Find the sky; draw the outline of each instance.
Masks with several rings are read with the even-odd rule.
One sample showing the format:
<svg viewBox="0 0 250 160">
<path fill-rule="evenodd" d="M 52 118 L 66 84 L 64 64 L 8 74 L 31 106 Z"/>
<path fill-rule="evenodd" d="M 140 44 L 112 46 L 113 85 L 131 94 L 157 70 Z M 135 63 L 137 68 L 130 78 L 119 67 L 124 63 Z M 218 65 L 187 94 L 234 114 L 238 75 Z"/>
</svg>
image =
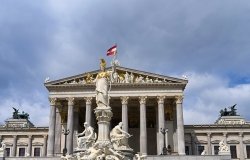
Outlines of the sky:
<svg viewBox="0 0 250 160">
<path fill-rule="evenodd" d="M 185 96 L 183 105 L 184 109 L 184 124 L 213 124 L 219 116 L 219 110 L 237 104 L 237 113 L 250 121 L 250 115 L 248 111 L 250 104 L 250 37 L 250 0 L 203 0 L 160 0 L 156 1 L 144 0 L 128 0 L 124 1 L 110 0 L 27 0 L 23 1 L 13 0 L 2 0 L 0 8 L 0 123 L 11 117 L 13 111 L 12 106 L 30 114 L 30 120 L 37 126 L 48 126 L 49 113 L 48 92 L 44 86 L 44 81 L 47 76 L 54 80 L 98 69 L 99 59 L 104 57 L 107 61 L 111 60 L 105 54 L 107 49 L 117 42 L 118 47 L 118 58 L 122 66 L 139 70 L 181 78 L 183 74 L 188 77 L 189 82 L 184 92 Z"/>
</svg>

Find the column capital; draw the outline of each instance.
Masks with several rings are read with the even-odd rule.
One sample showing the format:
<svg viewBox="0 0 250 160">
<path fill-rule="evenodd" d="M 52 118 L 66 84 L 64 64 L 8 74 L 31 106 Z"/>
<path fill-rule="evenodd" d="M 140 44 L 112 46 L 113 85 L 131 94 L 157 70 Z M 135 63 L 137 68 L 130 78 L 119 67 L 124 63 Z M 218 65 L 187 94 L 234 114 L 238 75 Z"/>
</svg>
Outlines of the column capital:
<svg viewBox="0 0 250 160">
<path fill-rule="evenodd" d="M 211 134 L 211 132 L 207 132 L 207 137 L 211 137 L 212 132 Z"/>
<path fill-rule="evenodd" d="M 17 135 L 12 135 L 15 140 L 17 137 Z"/>
<path fill-rule="evenodd" d="M 142 104 L 146 104 L 146 102 L 147 96 L 140 96 L 139 99 L 139 103 Z"/>
<path fill-rule="evenodd" d="M 84 97 L 85 102 L 86 100 L 86 105 L 91 105 L 92 103 L 92 97 Z"/>
<path fill-rule="evenodd" d="M 75 98 L 73 97 L 70 97 L 66 98 L 68 102 L 68 105 L 74 105 L 75 101 Z"/>
<path fill-rule="evenodd" d="M 46 139 L 48 138 L 48 135 L 43 135 L 43 138 Z"/>
<path fill-rule="evenodd" d="M 34 135 L 27 135 L 29 139 L 32 139 L 32 136 Z"/>
<path fill-rule="evenodd" d="M 243 137 L 243 132 L 239 132 L 239 137 Z"/>
<path fill-rule="evenodd" d="M 175 97 L 176 103 L 182 103 L 183 101 L 184 96 L 177 96 Z"/>
<path fill-rule="evenodd" d="M 127 105 L 128 103 L 128 101 L 129 97 L 127 96 L 122 96 L 124 97 L 120 97 L 121 101 L 121 103 Z"/>
<path fill-rule="evenodd" d="M 157 100 L 158 104 L 164 104 L 165 96 L 157 96 Z"/>
<path fill-rule="evenodd" d="M 51 106 L 55 106 L 57 101 L 57 98 L 49 98 L 49 101 Z"/>
</svg>

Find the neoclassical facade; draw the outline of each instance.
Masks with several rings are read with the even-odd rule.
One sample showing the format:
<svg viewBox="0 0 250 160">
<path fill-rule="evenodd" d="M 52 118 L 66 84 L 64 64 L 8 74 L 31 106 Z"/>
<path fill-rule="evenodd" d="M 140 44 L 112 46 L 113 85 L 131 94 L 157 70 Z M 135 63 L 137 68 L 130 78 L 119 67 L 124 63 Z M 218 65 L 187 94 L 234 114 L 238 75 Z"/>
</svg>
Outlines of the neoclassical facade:
<svg viewBox="0 0 250 160">
<path fill-rule="evenodd" d="M 129 144 L 134 151 L 144 153 L 150 155 L 154 155 L 161 154 L 164 142 L 164 136 L 159 130 L 169 128 L 165 140 L 167 146 L 169 145 L 173 148 L 173 152 L 183 155 L 185 154 L 184 125 L 183 120 L 183 93 L 187 83 L 187 80 L 164 76 L 122 67 L 117 67 L 111 86 L 109 93 L 109 103 L 112 109 L 113 115 L 111 122 L 111 127 L 115 127 L 119 122 L 123 122 L 125 131 L 133 135 L 129 140 Z M 73 153 L 76 143 L 76 133 L 83 131 L 83 123 L 86 121 L 97 130 L 97 125 L 93 114 L 93 110 L 96 106 L 95 94 L 95 78 L 99 70 L 45 83 L 45 85 L 49 92 L 50 108 L 50 116 L 47 153 L 48 156 L 53 156 L 58 153 L 61 153 L 64 146 L 64 137 L 60 136 L 63 129 L 68 129 L 70 132 L 66 140 L 67 148 L 69 153 Z M 108 68 L 110 71 L 112 68 Z"/>
<path fill-rule="evenodd" d="M 188 125 L 184 125 L 183 116 L 183 98 L 185 88 L 188 82 L 187 80 L 140 71 L 122 67 L 117 67 L 115 77 L 114 75 L 109 93 L 109 103 L 112 109 L 113 115 L 110 126 L 110 130 L 120 122 L 123 122 L 123 129 L 133 136 L 129 138 L 129 145 L 136 152 L 140 152 L 149 155 L 157 155 L 162 154 L 164 143 L 171 148 L 171 155 L 199 155 L 204 151 L 209 155 L 217 155 L 220 141 L 224 140 L 229 147 L 231 152 L 232 159 L 239 159 L 243 160 L 250 159 L 250 123 L 243 118 L 237 115 L 233 116 L 221 116 L 214 124 Z M 43 157 L 47 156 L 52 157 L 60 157 L 66 147 L 69 153 L 73 153 L 77 145 L 77 141 L 76 134 L 82 132 L 84 129 L 83 123 L 87 122 L 98 132 L 97 120 L 95 119 L 94 110 L 97 106 L 95 96 L 95 78 L 99 70 L 98 70 L 53 81 L 46 82 L 45 85 L 49 92 L 50 110 L 49 123 L 49 127 L 36 127 L 26 119 L 15 119 L 11 118 L 7 120 L 5 125 L 0 126 L 0 141 L 6 144 L 7 157 Z M 63 130 L 70 130 L 66 138 L 62 133 Z M 161 129 L 166 129 L 167 131 L 165 136 L 161 133 Z M 106 69 L 111 71 L 111 68 Z"/>
<path fill-rule="evenodd" d="M 232 159 L 239 159 L 241 160 L 250 159 L 250 123 L 246 121 L 243 117 L 238 115 L 234 116 L 223 116 L 218 119 L 214 124 L 204 125 L 185 125 L 185 151 L 187 155 L 199 155 L 205 150 L 207 155 L 218 155 L 219 149 L 219 142 L 223 140 L 229 146 L 231 154 Z"/>
<path fill-rule="evenodd" d="M 27 119 L 18 118 L 20 119 L 9 118 L 11 119 L 6 120 L 5 125 L 0 125 L 0 143 L 3 142 L 6 146 L 6 157 L 45 157 L 47 153 L 48 128 L 46 127 L 36 127 Z"/>
</svg>

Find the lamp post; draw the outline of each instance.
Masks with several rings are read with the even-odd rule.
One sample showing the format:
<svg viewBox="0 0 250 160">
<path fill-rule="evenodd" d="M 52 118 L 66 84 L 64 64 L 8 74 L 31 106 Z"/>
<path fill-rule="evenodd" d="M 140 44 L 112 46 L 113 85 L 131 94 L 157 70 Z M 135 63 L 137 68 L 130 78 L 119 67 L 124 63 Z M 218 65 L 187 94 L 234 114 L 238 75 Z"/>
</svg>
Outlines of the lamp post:
<svg viewBox="0 0 250 160">
<path fill-rule="evenodd" d="M 68 128 L 66 131 L 64 128 L 62 131 L 62 135 L 63 133 L 65 137 L 64 147 L 63 152 L 63 156 L 66 156 L 67 150 L 66 146 L 67 136 L 70 132 Z"/>
<path fill-rule="evenodd" d="M 162 153 L 162 155 L 167 155 L 167 150 L 165 140 L 165 136 L 168 131 L 168 129 L 162 128 L 160 130 L 164 137 L 164 143 Z"/>
</svg>

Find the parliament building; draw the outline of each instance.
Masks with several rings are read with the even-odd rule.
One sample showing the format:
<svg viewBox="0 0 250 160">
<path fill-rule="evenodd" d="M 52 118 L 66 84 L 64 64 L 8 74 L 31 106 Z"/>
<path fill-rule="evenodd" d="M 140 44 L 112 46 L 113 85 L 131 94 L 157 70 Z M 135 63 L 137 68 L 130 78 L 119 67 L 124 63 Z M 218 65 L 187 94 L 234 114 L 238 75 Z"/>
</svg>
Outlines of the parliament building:
<svg viewBox="0 0 250 160">
<path fill-rule="evenodd" d="M 128 68 L 117 66 L 115 72 L 114 77 L 111 81 L 109 95 L 109 103 L 112 109 L 113 115 L 110 126 L 110 130 L 120 122 L 123 122 L 123 130 L 134 136 L 129 139 L 129 146 L 134 149 L 135 154 L 138 152 L 149 155 L 159 155 L 163 153 L 163 147 L 167 148 L 167 154 L 176 155 L 200 155 L 203 151 L 207 155 L 218 155 L 219 143 L 222 139 L 229 145 L 232 159 L 250 159 L 250 123 L 240 116 L 236 114 L 227 114 L 221 116 L 214 124 L 188 125 L 184 125 L 183 114 L 183 109 L 184 93 L 188 80 L 146 72 Z M 49 92 L 48 96 L 50 104 L 49 126 L 44 128 L 36 127 L 26 118 L 13 117 L 6 121 L 6 125 L 0 126 L 0 141 L 6 145 L 7 157 L 52 157 L 61 156 L 64 148 L 67 148 L 68 153 L 73 153 L 77 145 L 77 139 L 76 134 L 81 132 L 85 129 L 83 125 L 85 121 L 98 132 L 98 126 L 94 114 L 94 109 L 96 108 L 95 89 L 95 80 L 99 70 L 97 70 L 57 80 L 45 82 L 45 86 Z M 66 130 L 70 130 L 66 138 L 61 132 Z M 112 68 L 107 68 L 107 70 L 112 70 Z"/>
</svg>

